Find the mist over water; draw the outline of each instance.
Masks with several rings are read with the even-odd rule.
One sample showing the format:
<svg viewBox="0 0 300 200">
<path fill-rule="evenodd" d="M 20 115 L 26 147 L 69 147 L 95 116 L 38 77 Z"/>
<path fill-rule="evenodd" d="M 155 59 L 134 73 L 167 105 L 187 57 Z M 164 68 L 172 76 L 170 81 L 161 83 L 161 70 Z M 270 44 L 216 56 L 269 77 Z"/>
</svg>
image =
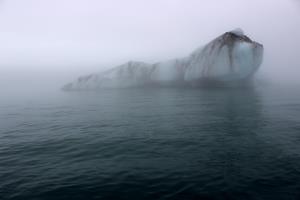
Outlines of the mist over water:
<svg viewBox="0 0 300 200">
<path fill-rule="evenodd" d="M 0 200 L 47 199 L 209 199 L 300 199 L 300 96 L 299 89 L 300 3 L 296 0 L 209 1 L 157 0 L 150 1 L 132 0 L 121 1 L 115 0 L 106 1 L 60 0 L 43 1 L 35 0 L 0 0 Z M 264 45 L 264 61 L 255 77 L 254 87 L 237 88 L 139 88 L 76 92 L 63 92 L 60 87 L 80 76 L 103 71 L 131 60 L 153 63 L 174 58 L 181 58 L 220 35 L 240 26 L 250 38 Z"/>
<path fill-rule="evenodd" d="M 180 0 L 172 1 L 139 1 L 135 0 L 121 1 L 92 1 L 86 2 L 81 0 L 47 1 L 42 2 L 35 0 L 22 1 L 14 0 L 2 0 L 0 6 L 0 72 L 5 75 L 0 78 L 1 85 L 18 77 L 27 79 L 19 87 L 43 77 L 49 84 L 53 83 L 53 87 L 57 87 L 55 77 L 65 77 L 65 83 L 81 75 L 99 72 L 132 60 L 154 63 L 173 58 L 180 58 L 186 56 L 195 49 L 207 43 L 224 32 L 240 27 L 253 39 L 263 44 L 265 48 L 264 62 L 257 76 L 264 81 L 280 84 L 299 84 L 298 78 L 299 70 L 298 48 L 300 44 L 300 10 L 298 1 L 279 0 L 275 2 L 270 0 L 262 1 L 244 1 L 230 0 L 222 2 L 216 1 L 184 1 Z M 32 76 L 26 75 L 31 72 Z"/>
</svg>

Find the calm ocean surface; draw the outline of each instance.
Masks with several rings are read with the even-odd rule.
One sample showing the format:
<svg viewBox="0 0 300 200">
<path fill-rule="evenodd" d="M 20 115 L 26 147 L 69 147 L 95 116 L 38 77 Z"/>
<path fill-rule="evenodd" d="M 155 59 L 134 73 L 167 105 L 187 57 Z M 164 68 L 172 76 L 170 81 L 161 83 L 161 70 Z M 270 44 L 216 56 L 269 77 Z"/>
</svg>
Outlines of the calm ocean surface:
<svg viewBox="0 0 300 200">
<path fill-rule="evenodd" d="M 258 88 L 254 89 L 150 89 L 104 90 L 100 92 L 78 92 L 66 93 L 59 91 L 51 93 L 44 92 L 39 94 L 2 94 L 0 100 L 0 199 L 32 200 L 93 199 L 118 200 L 178 199 L 182 200 L 195 199 L 276 199 L 285 200 L 300 199 L 300 90 L 295 89 Z"/>
</svg>

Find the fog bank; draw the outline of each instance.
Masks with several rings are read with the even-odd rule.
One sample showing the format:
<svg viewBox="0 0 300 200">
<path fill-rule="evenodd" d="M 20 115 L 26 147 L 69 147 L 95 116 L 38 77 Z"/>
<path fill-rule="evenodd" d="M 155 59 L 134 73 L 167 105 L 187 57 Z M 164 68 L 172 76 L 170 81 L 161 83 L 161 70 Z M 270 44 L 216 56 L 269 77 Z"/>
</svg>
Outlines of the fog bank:
<svg viewBox="0 0 300 200">
<path fill-rule="evenodd" d="M 16 87 L 27 85 L 42 86 L 46 80 L 54 87 L 75 77 L 82 74 L 100 71 L 131 60 L 143 61 L 152 63 L 176 57 L 182 57 L 221 34 L 237 27 L 244 29 L 245 33 L 255 40 L 263 44 L 265 48 L 265 60 L 257 76 L 275 83 L 283 83 L 298 84 L 299 68 L 300 63 L 298 48 L 300 44 L 300 5 L 298 0 L 267 0 L 263 1 L 257 0 L 248 1 L 244 0 L 229 0 L 225 1 L 209 0 L 202 1 L 194 0 L 155 0 L 151 1 L 137 0 L 103 0 L 99 1 L 93 0 L 88 1 L 78 0 L 47 0 L 43 1 L 35 0 L 1 0 L 0 5 L 0 73 L 0 81 L 1 87 L 8 87 L 15 83 Z"/>
</svg>

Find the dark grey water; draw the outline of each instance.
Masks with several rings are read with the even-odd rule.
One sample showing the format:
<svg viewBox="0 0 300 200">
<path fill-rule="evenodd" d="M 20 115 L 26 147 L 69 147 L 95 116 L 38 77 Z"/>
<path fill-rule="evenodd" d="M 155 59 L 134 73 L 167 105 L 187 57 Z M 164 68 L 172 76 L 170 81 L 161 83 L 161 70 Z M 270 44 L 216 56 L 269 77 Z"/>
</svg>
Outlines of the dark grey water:
<svg viewBox="0 0 300 200">
<path fill-rule="evenodd" d="M 107 90 L 96 93 L 41 93 L 37 95 L 3 95 L 0 100 L 0 200 L 13 199 L 106 199 L 110 200 L 121 199 L 253 199 L 300 199 L 300 93 L 295 89 L 264 89 L 214 89 L 210 90 L 188 89 L 157 89 Z"/>
</svg>

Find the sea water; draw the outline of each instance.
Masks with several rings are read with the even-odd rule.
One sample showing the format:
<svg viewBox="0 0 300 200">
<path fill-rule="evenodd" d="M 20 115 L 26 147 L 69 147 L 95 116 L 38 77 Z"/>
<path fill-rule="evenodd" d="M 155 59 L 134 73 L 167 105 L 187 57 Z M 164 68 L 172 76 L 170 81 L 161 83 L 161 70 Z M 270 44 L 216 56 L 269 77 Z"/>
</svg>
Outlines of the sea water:
<svg viewBox="0 0 300 200">
<path fill-rule="evenodd" d="M 291 88 L 259 88 L 221 89 L 178 89 L 172 88 L 108 90 L 93 92 L 63 92 L 58 90 L 54 92 L 26 92 L 2 94 L 0 100 L 0 199 L 33 200 L 46 199 L 105 199 L 109 200 L 126 199 L 182 199 L 300 199 L 300 92 Z"/>
</svg>

